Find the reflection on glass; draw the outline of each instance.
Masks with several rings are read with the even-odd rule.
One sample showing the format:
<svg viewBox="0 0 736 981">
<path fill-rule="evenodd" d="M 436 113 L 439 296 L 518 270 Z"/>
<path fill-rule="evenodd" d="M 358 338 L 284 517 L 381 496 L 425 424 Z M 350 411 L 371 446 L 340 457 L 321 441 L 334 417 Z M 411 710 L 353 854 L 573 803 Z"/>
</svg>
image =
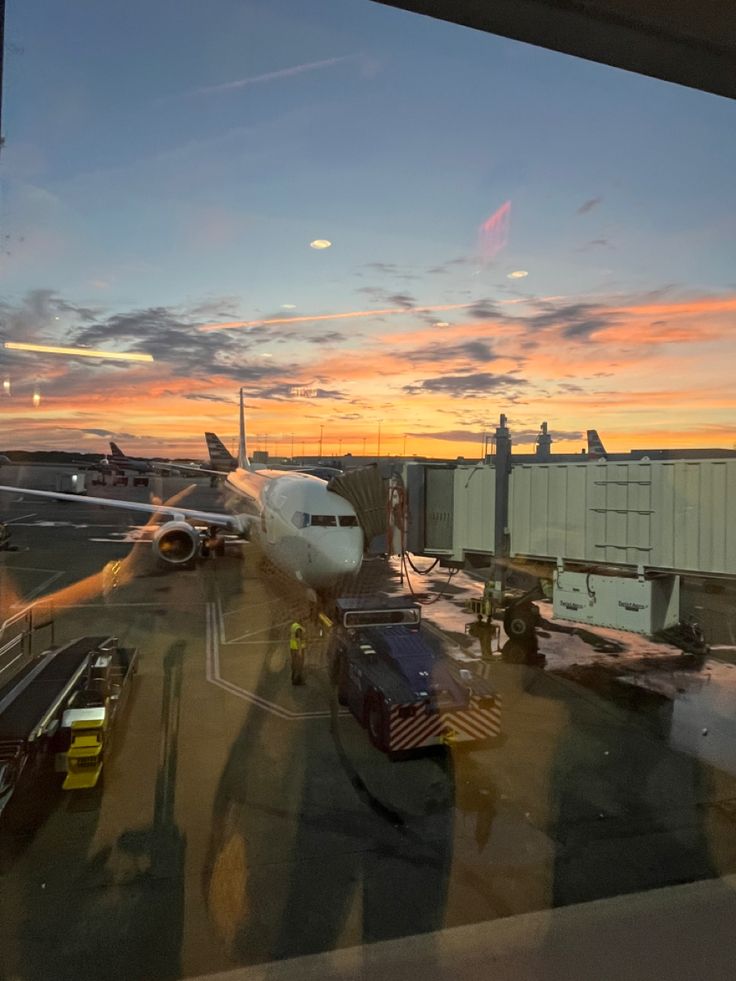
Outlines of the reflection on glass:
<svg viewBox="0 0 736 981">
<path fill-rule="evenodd" d="M 533 937 L 543 967 L 580 918 L 617 916 L 614 898 L 713 879 L 735 870 L 736 756 L 733 706 L 736 442 L 733 415 L 733 227 L 736 132 L 733 103 L 370 3 L 220 4 L 203 19 L 200 4 L 152 5 L 135 0 L 117 8 L 63 2 L 7 5 L 1 177 L 3 386 L 0 476 L 0 974 L 20 978 L 175 978 L 344 948 L 359 976 L 375 942 L 420 936 L 423 955 L 440 963 L 450 927 L 475 925 L 492 948 L 508 918 L 537 912 Z"/>
</svg>

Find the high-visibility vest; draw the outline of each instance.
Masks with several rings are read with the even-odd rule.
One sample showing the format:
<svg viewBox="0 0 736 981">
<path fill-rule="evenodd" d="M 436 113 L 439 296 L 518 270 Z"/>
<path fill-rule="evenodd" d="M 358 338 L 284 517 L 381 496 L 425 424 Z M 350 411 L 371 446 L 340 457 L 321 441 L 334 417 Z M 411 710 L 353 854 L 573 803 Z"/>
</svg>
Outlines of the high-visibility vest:
<svg viewBox="0 0 736 981">
<path fill-rule="evenodd" d="M 301 624 L 297 622 L 293 622 L 290 629 L 290 649 L 295 651 L 299 649 L 303 640 L 304 630 Z"/>
</svg>

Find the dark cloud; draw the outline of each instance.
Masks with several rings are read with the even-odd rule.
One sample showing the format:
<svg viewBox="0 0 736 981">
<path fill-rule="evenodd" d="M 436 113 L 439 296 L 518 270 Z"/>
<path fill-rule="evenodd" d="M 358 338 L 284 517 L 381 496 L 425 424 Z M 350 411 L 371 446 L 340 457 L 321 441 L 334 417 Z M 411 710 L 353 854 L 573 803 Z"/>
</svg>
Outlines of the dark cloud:
<svg viewBox="0 0 736 981">
<path fill-rule="evenodd" d="M 215 322 L 219 320 L 238 320 L 240 307 L 238 298 L 233 296 L 224 296 L 205 300 L 190 307 L 188 312 L 194 317 L 201 317 L 209 322 Z"/>
<path fill-rule="evenodd" d="M 467 257 L 457 257 L 434 266 L 427 269 L 427 274 L 432 275 L 441 275 L 450 272 L 453 268 L 467 264 L 476 262 L 477 260 Z"/>
<path fill-rule="evenodd" d="M 601 195 L 587 200 L 577 208 L 576 213 L 579 214 L 584 214 L 590 211 L 601 203 L 603 199 Z"/>
<path fill-rule="evenodd" d="M 613 326 L 618 319 L 618 315 L 599 305 L 587 303 L 577 303 L 558 307 L 542 304 L 537 305 L 541 311 L 523 320 L 532 330 L 540 330 L 558 327 L 565 338 L 576 338 L 587 337 L 600 330 Z"/>
<path fill-rule="evenodd" d="M 98 318 L 102 312 L 100 308 L 94 308 L 77 305 L 69 302 L 59 297 L 54 296 L 50 301 L 53 307 L 61 313 L 68 314 L 83 322 L 92 322 Z"/>
<path fill-rule="evenodd" d="M 236 401 L 234 399 L 222 396 L 205 393 L 192 393 L 184 396 L 185 399 L 195 401 L 205 401 L 228 404 L 232 404 Z"/>
<path fill-rule="evenodd" d="M 408 310 L 412 309 L 416 304 L 416 299 L 409 294 L 401 292 L 398 292 L 387 295 L 387 301 L 395 306 L 402 307 Z"/>
<path fill-rule="evenodd" d="M 558 390 L 567 394 L 580 394 L 586 391 L 583 387 L 578 384 L 573 383 L 569 382 L 564 383 L 560 384 Z"/>
<path fill-rule="evenodd" d="M 319 345 L 323 344 L 340 343 L 348 339 L 346 335 L 338 331 L 332 331 L 325 333 L 304 338 L 310 343 Z"/>
<path fill-rule="evenodd" d="M 4 337 L 18 341 L 35 341 L 43 331 L 54 323 L 54 318 L 57 314 L 55 303 L 58 299 L 54 291 L 47 289 L 36 289 L 28 293 L 20 304 L 14 305 L 0 301 L 0 334 Z"/>
<path fill-rule="evenodd" d="M 174 375 L 201 378 L 219 374 L 243 383 L 278 377 L 290 369 L 271 364 L 253 364 L 248 362 L 247 353 L 254 345 L 254 340 L 263 340 L 265 335 L 242 331 L 229 330 L 210 332 L 199 331 L 189 316 L 167 307 L 152 307 L 123 314 L 115 314 L 77 331 L 73 340 L 77 344 L 95 347 L 113 342 L 118 349 L 151 354 L 155 361 L 164 363 Z M 274 334 L 267 332 L 270 341 Z"/>
<path fill-rule="evenodd" d="M 672 292 L 678 288 L 680 284 L 674 283 L 666 283 L 661 286 L 645 292 L 637 294 L 630 298 L 630 301 L 636 304 L 654 301 L 655 302 L 665 297 L 669 297 Z"/>
<path fill-rule="evenodd" d="M 430 363 L 465 358 L 473 361 L 486 363 L 495 360 L 497 356 L 486 341 L 477 340 L 451 345 L 437 343 L 416 349 L 403 354 L 403 358 L 412 363 Z"/>
<path fill-rule="evenodd" d="M 105 429 L 91 428 L 82 428 L 84 429 L 75 430 L 86 435 L 91 435 L 98 436 L 102 438 L 117 440 L 127 440 L 129 441 L 139 439 L 136 435 L 126 432 L 116 432 Z"/>
<path fill-rule="evenodd" d="M 425 379 L 416 384 L 403 386 L 403 391 L 408 394 L 443 393 L 452 397 L 473 398 L 485 396 L 497 391 L 521 387 L 527 384 L 523 379 L 507 374 L 494 374 L 486 372 L 449 375 L 443 375 L 433 378 Z"/>
<path fill-rule="evenodd" d="M 386 291 L 378 287 L 372 286 L 366 286 L 364 287 L 360 287 L 355 291 L 357 292 L 365 294 L 377 301 L 384 301 L 386 296 Z"/>
<path fill-rule="evenodd" d="M 362 293 L 370 297 L 374 302 L 379 303 L 383 306 L 398 307 L 411 311 L 417 304 L 416 298 L 406 292 L 391 292 L 382 288 L 374 286 L 359 287 L 356 292 Z"/>
<path fill-rule="evenodd" d="M 575 252 L 585 252 L 592 248 L 600 247 L 610 249 L 614 249 L 614 247 L 608 239 L 602 238 L 591 240 L 576 249 Z"/>
<path fill-rule="evenodd" d="M 487 300 L 478 300 L 469 307 L 467 313 L 472 317 L 478 319 L 490 319 L 503 320 L 507 319 L 505 315 L 501 314 L 493 304 Z"/>
<path fill-rule="evenodd" d="M 365 264 L 365 268 L 371 269 L 384 274 L 390 275 L 394 275 L 401 270 L 393 263 L 387 263 L 378 261 Z"/>
<path fill-rule="evenodd" d="M 458 429 L 454 430 L 426 432 L 408 432 L 407 436 L 414 438 L 428 438 L 440 440 L 455 441 L 480 442 L 488 431 L 474 431 Z"/>
</svg>

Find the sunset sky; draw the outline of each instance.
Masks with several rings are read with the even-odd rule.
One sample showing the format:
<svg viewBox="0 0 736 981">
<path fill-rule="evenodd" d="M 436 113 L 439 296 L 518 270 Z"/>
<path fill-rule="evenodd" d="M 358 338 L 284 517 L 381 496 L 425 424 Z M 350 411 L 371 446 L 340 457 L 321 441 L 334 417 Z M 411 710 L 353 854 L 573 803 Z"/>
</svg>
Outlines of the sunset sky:
<svg viewBox="0 0 736 981">
<path fill-rule="evenodd" d="M 132 453 L 202 457 L 204 429 L 214 429 L 229 443 L 236 431 L 236 388 L 246 387 L 252 447 L 287 453 L 316 453 L 322 426 L 324 452 L 375 452 L 380 420 L 382 452 L 473 456 L 505 411 L 517 446 L 527 448 L 546 419 L 561 451 L 581 449 L 585 428 L 597 428 L 608 448 L 736 445 L 736 181 L 736 105 L 727 100 L 358 0 L 146 0 L 117 4 L 87 0 L 9 0 L 0 181 L 0 339 L 151 354 L 154 363 L 138 364 L 0 350 L 3 381 L 0 450 L 30 448 L 104 451 L 111 437 Z"/>
</svg>

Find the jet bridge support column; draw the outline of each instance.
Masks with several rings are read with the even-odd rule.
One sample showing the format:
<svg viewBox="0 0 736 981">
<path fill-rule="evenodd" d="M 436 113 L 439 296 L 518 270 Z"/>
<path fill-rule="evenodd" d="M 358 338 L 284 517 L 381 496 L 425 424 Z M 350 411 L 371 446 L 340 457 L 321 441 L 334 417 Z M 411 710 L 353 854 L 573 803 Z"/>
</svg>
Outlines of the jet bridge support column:
<svg viewBox="0 0 736 981">
<path fill-rule="evenodd" d="M 495 435 L 495 520 L 493 577 L 494 581 L 494 591 L 498 596 L 502 595 L 505 586 L 509 553 L 508 521 L 509 501 L 509 480 L 511 469 L 511 440 L 506 417 L 503 413 Z"/>
</svg>

